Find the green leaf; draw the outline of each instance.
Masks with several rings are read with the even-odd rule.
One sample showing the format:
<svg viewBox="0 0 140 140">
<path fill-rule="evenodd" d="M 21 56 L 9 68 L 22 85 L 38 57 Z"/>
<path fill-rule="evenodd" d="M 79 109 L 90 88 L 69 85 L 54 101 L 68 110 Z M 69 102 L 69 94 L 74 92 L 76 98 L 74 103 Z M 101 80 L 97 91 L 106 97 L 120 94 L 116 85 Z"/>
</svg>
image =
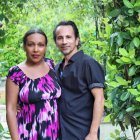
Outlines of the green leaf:
<svg viewBox="0 0 140 140">
<path fill-rule="evenodd" d="M 129 48 L 129 54 L 130 58 L 134 58 L 135 54 L 135 49 Z"/>
<path fill-rule="evenodd" d="M 5 35 L 5 31 L 0 29 L 0 37 L 1 37 Z"/>
<path fill-rule="evenodd" d="M 105 100 L 105 107 L 110 108 L 112 108 L 112 101 L 110 100 Z"/>
<path fill-rule="evenodd" d="M 119 86 L 120 86 L 120 84 L 114 81 L 112 82 L 111 83 L 110 81 L 109 86 L 111 86 L 115 88 Z"/>
<path fill-rule="evenodd" d="M 110 118 L 111 114 L 108 115 L 104 117 L 104 122 L 110 122 Z"/>
<path fill-rule="evenodd" d="M 120 135 L 120 131 L 117 129 L 115 129 L 115 133 L 116 135 Z"/>
<path fill-rule="evenodd" d="M 0 124 L 0 133 L 4 131 L 4 129 L 1 123 Z"/>
<path fill-rule="evenodd" d="M 121 122 L 123 120 L 124 116 L 124 111 L 121 110 L 121 112 L 119 112 L 119 114 L 118 118 Z"/>
<path fill-rule="evenodd" d="M 107 65 L 110 70 L 116 70 L 116 65 L 111 64 L 108 62 L 107 61 Z"/>
<path fill-rule="evenodd" d="M 114 9 L 114 10 L 109 13 L 109 14 L 111 17 L 115 17 L 119 15 L 121 11 L 119 10 L 121 9 Z"/>
<path fill-rule="evenodd" d="M 140 7 L 140 0 L 136 0 L 135 5 L 134 3 L 134 7 Z"/>
<path fill-rule="evenodd" d="M 11 138 L 10 133 L 9 132 L 5 132 L 5 135 L 4 133 L 3 137 L 8 140 L 9 139 L 10 140 Z"/>
<path fill-rule="evenodd" d="M 135 65 L 139 66 L 140 65 L 140 61 L 135 61 Z"/>
<path fill-rule="evenodd" d="M 124 63 L 121 59 L 116 59 L 116 62 L 121 64 L 125 64 Z"/>
<path fill-rule="evenodd" d="M 124 62 L 128 64 L 129 63 L 131 63 L 131 59 L 127 57 L 121 57 L 120 59 Z"/>
<path fill-rule="evenodd" d="M 134 7 L 131 2 L 130 2 L 127 0 L 123 0 L 124 5 L 129 8 L 133 8 Z"/>
<path fill-rule="evenodd" d="M 126 109 L 126 112 L 131 112 L 135 111 L 135 107 L 133 106 L 134 107 L 130 107 Z"/>
<path fill-rule="evenodd" d="M 129 68 L 128 73 L 129 76 L 131 76 L 135 75 L 135 73 L 137 69 L 135 66 L 131 66 L 133 67 Z"/>
<path fill-rule="evenodd" d="M 120 76 L 116 76 L 115 78 L 117 82 L 121 85 L 128 85 L 129 81 L 127 81 L 121 77 Z"/>
<path fill-rule="evenodd" d="M 124 20 L 122 24 L 124 27 L 128 27 L 130 23 L 129 21 L 125 20 Z M 129 15 L 130 15 L 130 14 L 129 13 Z"/>
<path fill-rule="evenodd" d="M 137 97 L 136 99 L 139 103 L 140 101 L 140 97 Z"/>
<path fill-rule="evenodd" d="M 126 94 L 126 92 L 122 94 L 120 98 L 122 101 L 126 101 L 129 97 L 129 95 L 130 95 L 128 91 Z"/>
<path fill-rule="evenodd" d="M 137 112 L 132 116 L 136 117 L 140 117 L 140 112 Z"/>
<path fill-rule="evenodd" d="M 140 90 L 140 84 L 137 85 L 138 90 Z"/>
<path fill-rule="evenodd" d="M 110 132 L 110 137 L 116 139 L 116 138 L 115 134 L 111 133 Z"/>
<path fill-rule="evenodd" d="M 134 45 L 137 47 L 139 47 L 140 43 L 140 41 L 138 37 L 135 37 L 133 40 Z"/>
<path fill-rule="evenodd" d="M 121 83 L 125 81 L 122 77 L 116 76 L 116 78 L 115 78 L 118 83 Z"/>
<path fill-rule="evenodd" d="M 0 14 L 0 21 L 1 21 L 7 17 L 3 14 Z"/>
<path fill-rule="evenodd" d="M 140 95 L 140 92 L 136 89 L 126 89 L 133 95 Z"/>
<path fill-rule="evenodd" d="M 134 13 L 133 9 L 132 9 L 128 10 L 129 15 L 130 14 L 133 14 Z"/>
<path fill-rule="evenodd" d="M 120 47 L 123 43 L 123 33 L 121 32 L 118 33 L 117 43 Z"/>
<path fill-rule="evenodd" d="M 129 56 L 128 51 L 127 53 L 126 49 L 122 48 L 119 48 L 119 53 L 123 56 Z"/>
</svg>

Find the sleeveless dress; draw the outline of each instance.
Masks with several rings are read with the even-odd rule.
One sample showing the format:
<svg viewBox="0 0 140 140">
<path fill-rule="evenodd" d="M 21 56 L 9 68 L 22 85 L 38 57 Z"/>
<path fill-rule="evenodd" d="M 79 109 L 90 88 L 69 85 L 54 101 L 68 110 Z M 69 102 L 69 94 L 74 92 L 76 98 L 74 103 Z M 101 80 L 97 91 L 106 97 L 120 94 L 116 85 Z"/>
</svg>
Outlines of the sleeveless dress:
<svg viewBox="0 0 140 140">
<path fill-rule="evenodd" d="M 10 69 L 7 77 L 9 77 L 13 82 L 19 86 L 18 101 L 19 106 L 20 104 L 21 110 L 17 114 L 18 133 L 19 133 L 20 140 L 58 140 L 59 125 L 58 114 L 58 110 L 57 101 L 61 94 L 61 89 L 59 85 L 56 77 L 52 60 L 46 58 L 45 60 L 48 65 L 49 65 L 50 69 L 50 70 L 46 75 L 39 78 L 34 79 L 34 80 L 29 78 L 18 66 L 14 66 Z"/>
</svg>

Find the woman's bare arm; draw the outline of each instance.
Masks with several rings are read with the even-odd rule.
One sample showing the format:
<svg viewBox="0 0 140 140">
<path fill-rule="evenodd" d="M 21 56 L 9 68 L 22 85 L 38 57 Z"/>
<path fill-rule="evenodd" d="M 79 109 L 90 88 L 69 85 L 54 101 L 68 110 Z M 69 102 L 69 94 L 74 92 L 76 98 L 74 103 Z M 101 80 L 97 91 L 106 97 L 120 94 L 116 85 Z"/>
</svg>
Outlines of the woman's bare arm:
<svg viewBox="0 0 140 140">
<path fill-rule="evenodd" d="M 19 86 L 14 83 L 11 79 L 7 78 L 6 83 L 6 117 L 8 126 L 11 136 L 12 140 L 19 140 L 18 129 L 16 116 L 17 110 L 17 104 L 18 94 Z"/>
</svg>

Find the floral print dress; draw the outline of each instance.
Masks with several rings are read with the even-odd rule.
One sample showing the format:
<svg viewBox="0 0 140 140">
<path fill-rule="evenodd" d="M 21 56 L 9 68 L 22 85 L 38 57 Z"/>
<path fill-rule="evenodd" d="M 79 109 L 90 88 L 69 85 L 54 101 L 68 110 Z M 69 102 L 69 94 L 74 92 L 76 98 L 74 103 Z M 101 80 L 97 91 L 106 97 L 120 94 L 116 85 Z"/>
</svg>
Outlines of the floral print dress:
<svg viewBox="0 0 140 140">
<path fill-rule="evenodd" d="M 58 133 L 59 129 L 58 114 L 57 99 L 60 97 L 61 93 L 61 89 L 58 83 L 57 78 L 55 74 L 52 60 L 46 58 L 45 60 L 48 65 L 49 65 L 50 69 L 50 70 L 46 75 L 39 78 L 34 79 L 34 80 L 29 78 L 18 66 L 14 66 L 10 69 L 7 77 L 9 77 L 13 82 L 19 86 L 18 100 L 18 104 L 19 104 L 21 108 L 20 112 L 17 113 L 18 133 L 19 133 L 20 140 L 58 140 Z M 13 94 L 15 93 L 10 93 Z"/>
</svg>

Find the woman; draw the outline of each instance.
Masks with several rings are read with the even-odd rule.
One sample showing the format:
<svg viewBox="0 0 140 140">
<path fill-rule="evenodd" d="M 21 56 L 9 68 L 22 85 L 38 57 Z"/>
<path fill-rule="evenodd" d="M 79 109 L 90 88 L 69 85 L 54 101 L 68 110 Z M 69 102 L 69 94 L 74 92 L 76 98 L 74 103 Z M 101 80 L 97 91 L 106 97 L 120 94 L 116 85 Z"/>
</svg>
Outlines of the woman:
<svg viewBox="0 0 140 140">
<path fill-rule="evenodd" d="M 7 78 L 6 83 L 6 112 L 7 121 L 12 140 L 58 140 L 58 131 L 59 127 L 58 120 L 58 115 L 57 100 L 61 94 L 61 90 L 59 85 L 57 81 L 57 78 L 54 71 L 53 61 L 47 58 L 44 58 L 46 50 L 47 42 L 47 37 L 43 31 L 39 29 L 32 29 L 25 33 L 23 40 L 24 48 L 26 53 L 26 57 L 27 57 L 25 61 L 17 65 L 10 68 Z M 18 103 L 21 109 L 18 113 L 16 107 Z"/>
</svg>

